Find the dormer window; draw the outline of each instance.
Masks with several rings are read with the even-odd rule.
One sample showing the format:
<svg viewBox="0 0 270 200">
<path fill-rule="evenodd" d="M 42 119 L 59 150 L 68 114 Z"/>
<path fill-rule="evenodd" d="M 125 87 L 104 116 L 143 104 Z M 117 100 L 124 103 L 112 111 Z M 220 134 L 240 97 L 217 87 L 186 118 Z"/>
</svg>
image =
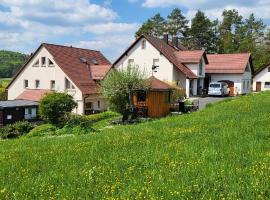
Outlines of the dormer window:
<svg viewBox="0 0 270 200">
<path fill-rule="evenodd" d="M 54 63 L 49 59 L 48 60 L 48 67 L 54 67 Z"/>
<path fill-rule="evenodd" d="M 39 67 L 39 58 L 33 65 L 33 67 Z"/>
<path fill-rule="evenodd" d="M 141 45 L 142 49 L 146 49 L 146 40 L 143 40 L 142 43 L 142 47 Z"/>
<path fill-rule="evenodd" d="M 41 65 L 42 67 L 46 67 L 46 57 L 41 57 Z"/>
</svg>

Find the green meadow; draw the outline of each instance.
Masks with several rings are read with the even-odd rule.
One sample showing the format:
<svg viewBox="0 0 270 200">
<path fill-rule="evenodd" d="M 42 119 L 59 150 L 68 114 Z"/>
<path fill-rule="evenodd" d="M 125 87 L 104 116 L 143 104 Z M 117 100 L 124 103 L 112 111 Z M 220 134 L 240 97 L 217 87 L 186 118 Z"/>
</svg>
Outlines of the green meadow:
<svg viewBox="0 0 270 200">
<path fill-rule="evenodd" d="M 205 109 L 196 113 L 156 120 L 135 125 L 118 125 L 103 129 L 99 132 L 82 135 L 68 135 L 44 137 L 23 137 L 12 140 L 0 140 L 0 199 L 270 199 L 270 93 L 266 93 L 254 94 L 223 102 L 209 106 Z"/>
</svg>

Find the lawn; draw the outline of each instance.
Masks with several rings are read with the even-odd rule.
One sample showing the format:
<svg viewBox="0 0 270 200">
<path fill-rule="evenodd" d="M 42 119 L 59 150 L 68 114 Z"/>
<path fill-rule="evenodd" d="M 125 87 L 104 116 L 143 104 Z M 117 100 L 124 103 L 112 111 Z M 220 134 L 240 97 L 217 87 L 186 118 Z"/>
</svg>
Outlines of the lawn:
<svg viewBox="0 0 270 200">
<path fill-rule="evenodd" d="M 105 129 L 98 133 L 92 134 L 73 136 L 21 138 L 14 140 L 0 140 L 0 199 L 270 199 L 270 93 L 262 93 L 242 97 L 213 105 L 196 113 L 175 117 L 170 117 L 136 125 L 118 126 Z"/>
</svg>

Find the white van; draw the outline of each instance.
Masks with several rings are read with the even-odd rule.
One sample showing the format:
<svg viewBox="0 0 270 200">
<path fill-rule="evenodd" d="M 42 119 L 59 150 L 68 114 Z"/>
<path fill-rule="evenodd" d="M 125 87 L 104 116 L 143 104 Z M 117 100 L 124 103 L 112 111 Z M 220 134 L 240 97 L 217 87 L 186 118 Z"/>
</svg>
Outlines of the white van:
<svg viewBox="0 0 270 200">
<path fill-rule="evenodd" d="M 230 92 L 230 90 L 228 84 L 225 82 L 211 82 L 209 85 L 208 91 L 208 95 L 213 96 L 228 96 Z"/>
</svg>

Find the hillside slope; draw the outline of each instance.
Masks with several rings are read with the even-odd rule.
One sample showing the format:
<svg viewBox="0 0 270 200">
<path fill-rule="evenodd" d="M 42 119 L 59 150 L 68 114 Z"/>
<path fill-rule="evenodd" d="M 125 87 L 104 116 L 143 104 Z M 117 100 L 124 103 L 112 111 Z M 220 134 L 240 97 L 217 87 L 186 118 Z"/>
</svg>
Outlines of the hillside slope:
<svg viewBox="0 0 270 200">
<path fill-rule="evenodd" d="M 226 102 L 219 103 L 199 112 L 188 115 L 173 117 L 137 125 L 123 126 L 117 126 L 100 133 L 91 135 L 27 139 L 23 138 L 16 140 L 0 141 L 0 199 L 80 199 L 143 199 L 232 199 L 247 199 L 270 198 L 270 110 L 270 93 L 262 93 L 243 97 Z"/>
<path fill-rule="evenodd" d="M 16 52 L 1 50 L 0 51 L 0 79 L 3 78 L 9 78 L 13 76 L 15 74 L 19 67 L 21 67 L 27 59 L 27 55 Z"/>
</svg>

